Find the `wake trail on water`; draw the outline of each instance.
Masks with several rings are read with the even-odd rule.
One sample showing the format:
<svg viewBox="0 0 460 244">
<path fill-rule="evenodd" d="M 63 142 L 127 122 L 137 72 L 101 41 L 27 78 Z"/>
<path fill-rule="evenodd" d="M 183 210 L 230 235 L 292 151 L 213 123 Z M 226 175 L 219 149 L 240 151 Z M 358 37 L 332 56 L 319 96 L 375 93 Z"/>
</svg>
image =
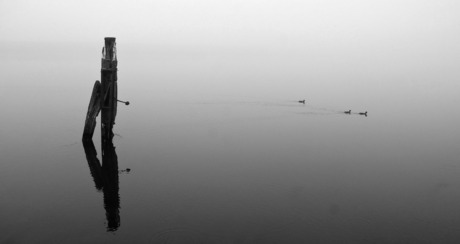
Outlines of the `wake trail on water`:
<svg viewBox="0 0 460 244">
<path fill-rule="evenodd" d="M 277 107 L 306 108 L 310 111 L 304 113 L 306 114 L 319 115 L 323 115 L 342 114 L 346 110 L 340 110 L 336 108 L 315 104 L 309 103 L 307 99 L 305 104 L 298 102 L 304 99 L 303 98 L 298 100 L 288 99 L 280 97 L 263 97 L 249 96 L 227 95 L 211 95 L 209 96 L 201 96 L 197 97 L 191 101 L 180 101 L 181 104 L 194 105 L 241 105 L 271 107 Z"/>
</svg>

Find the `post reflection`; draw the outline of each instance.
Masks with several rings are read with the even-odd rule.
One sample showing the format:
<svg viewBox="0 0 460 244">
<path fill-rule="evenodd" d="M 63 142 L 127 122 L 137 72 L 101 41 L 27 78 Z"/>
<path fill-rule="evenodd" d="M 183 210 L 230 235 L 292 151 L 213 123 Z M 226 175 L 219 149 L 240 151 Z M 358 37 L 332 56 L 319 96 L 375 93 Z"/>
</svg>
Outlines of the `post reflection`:
<svg viewBox="0 0 460 244">
<path fill-rule="evenodd" d="M 114 146 L 111 140 L 103 140 L 102 145 L 102 166 L 98 159 L 96 150 L 92 140 L 83 140 L 83 144 L 87 160 L 91 175 L 93 178 L 96 189 L 103 192 L 104 206 L 106 212 L 107 226 L 107 231 L 114 232 L 120 227 L 120 215 L 119 211 L 120 207 L 119 188 L 118 161 Z"/>
</svg>

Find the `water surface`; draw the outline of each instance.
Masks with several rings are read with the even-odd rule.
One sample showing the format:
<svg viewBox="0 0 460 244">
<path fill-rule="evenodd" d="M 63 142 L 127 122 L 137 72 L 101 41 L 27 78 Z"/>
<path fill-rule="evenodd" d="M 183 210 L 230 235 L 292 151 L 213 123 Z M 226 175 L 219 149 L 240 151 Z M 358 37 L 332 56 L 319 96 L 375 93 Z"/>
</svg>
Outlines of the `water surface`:
<svg viewBox="0 0 460 244">
<path fill-rule="evenodd" d="M 0 194 L 0 243 L 135 243 L 455 243 L 460 237 L 460 183 L 459 176 L 460 139 L 457 85 L 448 77 L 436 80 L 432 73 L 413 68 L 400 72 L 390 64 L 383 71 L 370 65 L 333 63 L 300 53 L 214 52 L 199 51 L 188 53 L 177 50 L 150 50 L 143 56 L 139 50 L 126 50 L 119 54 L 119 99 L 132 102 L 129 107 L 119 105 L 113 143 L 118 166 L 115 183 L 115 199 L 119 200 L 119 226 L 110 228 L 104 190 L 96 182 L 81 140 L 85 115 L 93 83 L 100 75 L 98 47 L 82 49 L 69 57 L 52 51 L 47 58 L 40 49 L 35 56 L 7 54 L 2 60 L 0 99 L 2 104 Z M 99 129 L 93 139 L 98 159 L 102 163 Z M 355 113 L 368 111 L 367 117 Z M 307 99 L 305 106 L 296 101 Z M 348 109 L 353 110 L 351 115 L 343 114 Z"/>
</svg>

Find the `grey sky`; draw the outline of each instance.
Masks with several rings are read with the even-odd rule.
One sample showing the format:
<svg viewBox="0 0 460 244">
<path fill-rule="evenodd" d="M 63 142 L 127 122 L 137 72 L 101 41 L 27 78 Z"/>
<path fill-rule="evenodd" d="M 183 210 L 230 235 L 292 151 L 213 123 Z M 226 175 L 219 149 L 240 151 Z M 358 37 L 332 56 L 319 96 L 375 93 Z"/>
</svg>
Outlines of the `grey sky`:
<svg viewBox="0 0 460 244">
<path fill-rule="evenodd" d="M 390 0 L 380 1 L 358 0 L 243 0 L 221 1 L 212 0 L 138 1 L 100 1 L 88 0 L 68 1 L 46 0 L 39 1 L 27 0 L 0 0 L 0 41 L 20 41 L 31 40 L 43 42 L 54 42 L 74 40 L 78 42 L 88 42 L 99 41 L 102 36 L 114 36 L 129 42 L 210 45 L 290 45 L 294 46 L 323 45 L 361 47 L 375 46 L 377 42 L 392 44 L 402 43 L 436 47 L 454 43 L 459 40 L 460 12 L 460 2 L 453 0 Z"/>
<path fill-rule="evenodd" d="M 53 45 L 69 45 L 86 57 L 96 61 L 92 55 L 98 55 L 104 36 L 115 36 L 119 45 L 119 50 L 125 61 L 153 57 L 142 53 L 146 48 L 155 49 L 156 62 L 164 67 L 164 60 L 175 54 L 181 55 L 178 60 L 183 60 L 187 55 L 200 62 L 212 50 L 241 53 L 256 51 L 258 56 L 254 62 L 264 72 L 275 69 L 281 74 L 298 74 L 295 80 L 320 80 L 331 80 L 331 88 L 336 86 L 336 80 L 360 81 L 355 87 L 360 87 L 364 84 L 375 89 L 378 80 L 387 83 L 414 82 L 439 85 L 448 84 L 452 88 L 457 88 L 458 66 L 460 59 L 460 1 L 456 0 L 248 0 L 219 1 L 215 0 L 100 1 L 90 0 L 67 1 L 49 0 L 0 0 L 0 41 L 3 45 L 0 50 L 6 58 L 18 55 L 24 47 L 38 49 L 26 43 L 41 43 L 40 57 L 50 56 Z M 246 68 L 248 73 L 255 72 L 256 65 Z M 66 55 L 58 50 L 53 55 Z M 235 65 L 245 65 L 239 60 Z M 83 50 L 82 45 L 92 48 Z M 216 58 L 212 63 L 223 58 Z"/>
</svg>

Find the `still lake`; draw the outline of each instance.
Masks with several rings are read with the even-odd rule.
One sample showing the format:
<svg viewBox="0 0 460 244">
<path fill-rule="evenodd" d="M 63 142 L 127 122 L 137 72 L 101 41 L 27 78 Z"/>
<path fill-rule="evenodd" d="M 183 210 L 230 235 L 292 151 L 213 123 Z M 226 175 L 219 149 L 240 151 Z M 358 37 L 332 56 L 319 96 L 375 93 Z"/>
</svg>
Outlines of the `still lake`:
<svg viewBox="0 0 460 244">
<path fill-rule="evenodd" d="M 458 86 L 454 78 L 442 76 L 442 72 L 452 71 L 452 67 L 437 67 L 429 72 L 419 66 L 406 67 L 376 62 L 349 63 L 344 59 L 322 58 L 318 55 L 276 52 L 188 51 L 174 49 L 148 50 L 132 47 L 122 48 L 119 43 L 118 97 L 131 103 L 128 107 L 119 103 L 113 141 L 118 162 L 119 227 L 109 230 L 103 191 L 96 187 L 81 139 L 86 112 L 93 84 L 100 76 L 100 46 L 83 47 L 66 56 L 67 46 L 14 46 L 2 51 L 0 81 L 1 122 L 0 133 L 0 243 L 390 243 L 457 243 L 460 238 L 460 121 Z M 99 120 L 93 142 L 101 161 Z M 368 111 L 367 117 L 355 113 Z M 351 108 L 352 114 L 343 114 Z M 305 98 L 306 104 L 297 103 Z"/>
</svg>

